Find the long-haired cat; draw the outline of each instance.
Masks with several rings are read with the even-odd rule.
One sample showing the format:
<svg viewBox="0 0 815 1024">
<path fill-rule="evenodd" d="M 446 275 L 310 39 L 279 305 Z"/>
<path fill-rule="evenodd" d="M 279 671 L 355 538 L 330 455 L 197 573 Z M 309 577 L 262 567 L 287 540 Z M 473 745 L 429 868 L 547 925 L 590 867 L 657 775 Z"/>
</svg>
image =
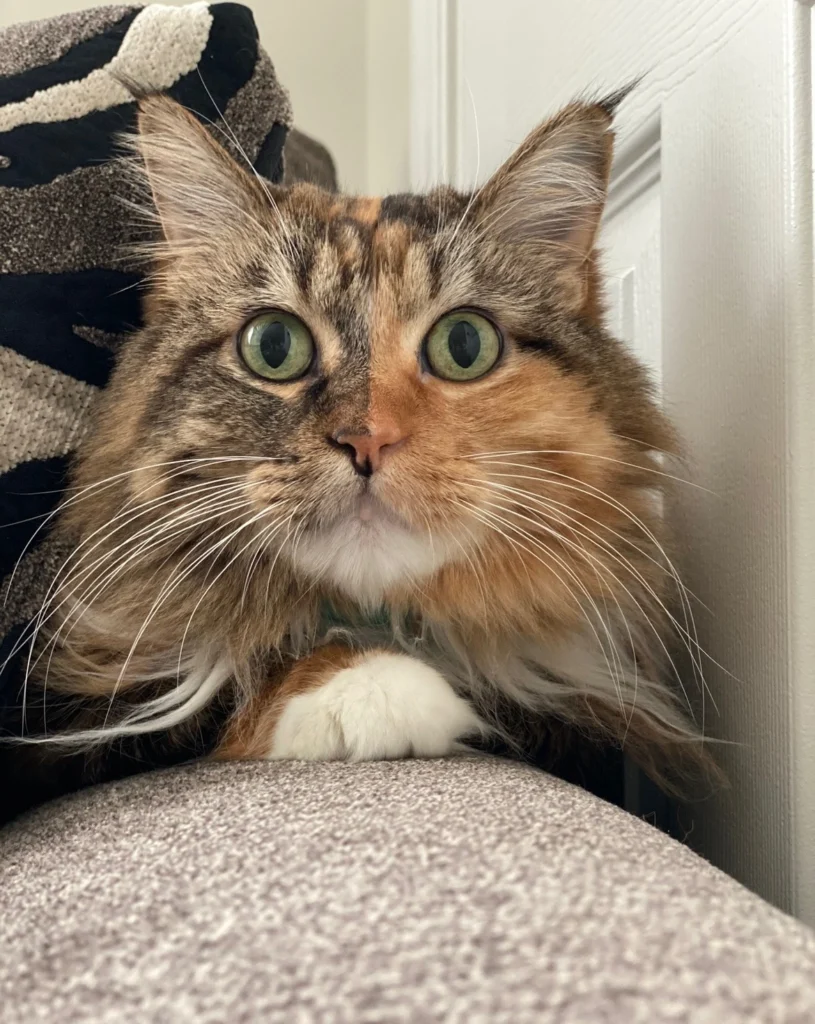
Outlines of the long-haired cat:
<svg viewBox="0 0 815 1024">
<path fill-rule="evenodd" d="M 533 132 L 483 187 L 468 195 L 448 188 L 378 199 L 334 195 L 309 185 L 274 187 L 240 167 L 192 115 L 165 97 L 141 100 L 136 164 L 149 188 L 158 231 L 143 330 L 126 345 L 79 455 L 59 528 L 76 543 L 35 623 L 27 694 L 44 694 L 61 744 L 103 748 L 129 737 L 184 749 L 204 729 L 203 749 L 216 758 L 362 759 L 444 755 L 492 734 L 513 742 L 526 721 L 566 729 L 621 747 L 663 783 L 708 758 L 682 708 L 672 654 L 677 638 L 694 650 L 686 599 L 666 550 L 662 458 L 677 447 L 644 368 L 605 330 L 596 243 L 611 162 L 615 100 L 573 103 Z"/>
</svg>

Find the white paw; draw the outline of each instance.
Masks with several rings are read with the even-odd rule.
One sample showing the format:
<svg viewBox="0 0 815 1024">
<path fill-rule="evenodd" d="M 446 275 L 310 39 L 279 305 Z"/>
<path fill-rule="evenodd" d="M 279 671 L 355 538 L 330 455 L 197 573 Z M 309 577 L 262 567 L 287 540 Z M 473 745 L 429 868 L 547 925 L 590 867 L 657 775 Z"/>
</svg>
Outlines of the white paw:
<svg viewBox="0 0 815 1024">
<path fill-rule="evenodd" d="M 340 671 L 318 689 L 290 698 L 274 730 L 269 757 L 275 759 L 359 761 L 402 758 L 407 756 L 434 757 L 447 755 L 459 748 L 458 739 L 483 732 L 482 723 L 468 703 L 459 697 L 439 673 L 422 662 L 401 654 L 377 653 L 348 668 Z"/>
</svg>

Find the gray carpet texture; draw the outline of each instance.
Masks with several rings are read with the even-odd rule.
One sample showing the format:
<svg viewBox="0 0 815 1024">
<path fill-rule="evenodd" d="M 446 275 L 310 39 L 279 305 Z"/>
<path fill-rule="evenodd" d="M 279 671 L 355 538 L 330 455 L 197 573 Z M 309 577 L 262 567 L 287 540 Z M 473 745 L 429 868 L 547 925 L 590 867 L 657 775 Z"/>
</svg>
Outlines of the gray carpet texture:
<svg viewBox="0 0 815 1024">
<path fill-rule="evenodd" d="M 4 939 L 0 970 L 0 1018 L 4 1022 L 293 1022 L 442 1022 L 635 1024 L 815 1021 L 815 936 L 686 849 L 634 817 L 536 769 L 495 759 L 469 758 L 353 765 L 289 763 L 201 764 L 106 785 L 43 807 L 0 833 L 0 917 Z"/>
</svg>

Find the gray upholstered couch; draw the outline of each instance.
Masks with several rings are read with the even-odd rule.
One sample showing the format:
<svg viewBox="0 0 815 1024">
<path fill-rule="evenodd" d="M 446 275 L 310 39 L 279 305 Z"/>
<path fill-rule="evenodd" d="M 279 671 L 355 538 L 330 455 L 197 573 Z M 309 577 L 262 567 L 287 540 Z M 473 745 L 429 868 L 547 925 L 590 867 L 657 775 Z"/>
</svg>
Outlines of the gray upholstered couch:
<svg viewBox="0 0 815 1024">
<path fill-rule="evenodd" d="M 0 970 L 0 1021 L 15 1022 L 345 1022 L 625 1022 L 815 1022 L 815 935 L 758 899 L 689 851 L 637 819 L 535 769 L 493 759 L 475 758 L 358 765 L 273 763 L 192 766 L 100 787 L 43 807 L 0 833 L 0 917 L 4 939 Z"/>
</svg>

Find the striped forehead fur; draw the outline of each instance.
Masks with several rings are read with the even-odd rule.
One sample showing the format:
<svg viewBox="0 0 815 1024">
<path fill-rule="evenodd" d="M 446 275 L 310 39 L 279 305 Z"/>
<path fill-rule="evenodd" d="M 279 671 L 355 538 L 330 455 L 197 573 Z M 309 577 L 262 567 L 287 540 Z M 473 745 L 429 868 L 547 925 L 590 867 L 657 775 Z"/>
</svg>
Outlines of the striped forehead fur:
<svg viewBox="0 0 815 1024">
<path fill-rule="evenodd" d="M 111 711 L 81 734 L 81 742 L 182 725 L 200 712 L 202 687 L 248 701 L 274 666 L 321 642 L 319 609 L 324 602 L 386 611 L 389 644 L 398 644 L 404 622 L 414 623 L 410 641 L 421 656 L 445 663 L 447 675 L 497 727 L 507 701 L 614 744 L 630 743 L 650 769 L 700 748 L 670 681 L 674 643 L 693 647 L 693 629 L 656 498 L 667 480 L 659 460 L 677 448 L 673 430 L 656 403 L 646 370 L 605 330 L 595 242 L 611 157 L 611 113 L 607 103 L 574 103 L 534 132 L 480 190 L 469 195 L 447 188 L 379 200 L 331 194 L 311 185 L 271 186 L 237 165 L 193 118 L 166 98 L 142 101 L 137 167 L 149 186 L 162 237 L 152 251 L 157 267 L 145 308 L 145 328 L 126 345 L 75 469 L 79 500 L 66 503 L 60 528 L 79 542 L 31 632 L 35 667 L 50 662 L 49 685 L 77 696 L 111 693 Z M 493 321 L 504 345 L 495 369 L 475 382 L 451 383 L 429 373 L 423 343 L 439 318 L 460 307 Z M 241 360 L 236 340 L 246 321 L 271 308 L 299 317 L 313 335 L 317 355 L 304 377 L 279 385 L 252 374 Z M 363 485 L 335 437 L 370 432 L 384 424 L 406 440 L 380 473 Z M 365 486 L 379 518 L 370 530 L 353 517 Z"/>
</svg>

